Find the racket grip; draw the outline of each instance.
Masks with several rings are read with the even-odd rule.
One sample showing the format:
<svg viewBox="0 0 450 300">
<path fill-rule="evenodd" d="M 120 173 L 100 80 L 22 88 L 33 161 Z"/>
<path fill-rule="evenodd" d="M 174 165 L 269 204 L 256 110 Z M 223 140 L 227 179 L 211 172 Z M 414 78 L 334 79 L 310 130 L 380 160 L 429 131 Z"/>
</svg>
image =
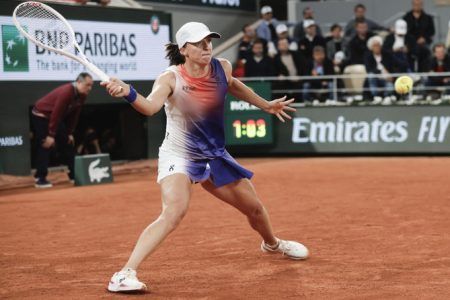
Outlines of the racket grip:
<svg viewBox="0 0 450 300">
<path fill-rule="evenodd" d="M 90 63 L 85 66 L 90 70 L 90 71 L 100 78 L 101 81 L 105 82 L 109 82 L 110 78 L 110 77 L 96 66 L 93 64 Z"/>
</svg>

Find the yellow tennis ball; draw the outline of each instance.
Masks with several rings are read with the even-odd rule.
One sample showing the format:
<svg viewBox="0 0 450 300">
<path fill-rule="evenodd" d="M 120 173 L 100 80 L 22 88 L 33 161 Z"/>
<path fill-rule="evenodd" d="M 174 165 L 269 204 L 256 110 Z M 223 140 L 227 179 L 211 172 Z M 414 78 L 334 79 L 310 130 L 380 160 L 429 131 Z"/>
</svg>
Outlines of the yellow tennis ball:
<svg viewBox="0 0 450 300">
<path fill-rule="evenodd" d="M 395 91 L 399 94 L 406 94 L 410 92 L 412 90 L 413 86 L 413 81 L 411 77 L 404 75 L 406 76 L 401 76 L 395 80 Z"/>
</svg>

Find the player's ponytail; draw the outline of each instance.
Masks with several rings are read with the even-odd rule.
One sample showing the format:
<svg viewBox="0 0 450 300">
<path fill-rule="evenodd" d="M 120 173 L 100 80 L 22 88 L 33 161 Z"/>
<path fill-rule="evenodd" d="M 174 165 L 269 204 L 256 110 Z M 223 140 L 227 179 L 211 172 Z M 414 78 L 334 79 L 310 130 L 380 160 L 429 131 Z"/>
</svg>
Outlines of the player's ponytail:
<svg viewBox="0 0 450 300">
<path fill-rule="evenodd" d="M 180 52 L 177 44 L 175 43 L 169 43 L 165 45 L 166 49 L 166 58 L 169 59 L 170 63 L 170 65 L 175 65 L 184 64 L 185 62 L 185 58 Z"/>
</svg>

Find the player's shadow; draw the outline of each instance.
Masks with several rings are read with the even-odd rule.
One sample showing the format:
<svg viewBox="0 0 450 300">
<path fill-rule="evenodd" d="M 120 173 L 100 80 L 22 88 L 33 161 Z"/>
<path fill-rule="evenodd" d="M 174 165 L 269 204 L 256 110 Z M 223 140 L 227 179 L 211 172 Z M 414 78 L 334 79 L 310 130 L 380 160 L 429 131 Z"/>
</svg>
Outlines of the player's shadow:
<svg viewBox="0 0 450 300">
<path fill-rule="evenodd" d="M 109 292 L 106 288 L 106 292 L 111 295 L 128 297 L 133 296 L 137 297 L 141 297 L 143 296 L 152 294 L 151 291 L 148 290 L 144 291 L 127 291 L 115 293 Z"/>
</svg>

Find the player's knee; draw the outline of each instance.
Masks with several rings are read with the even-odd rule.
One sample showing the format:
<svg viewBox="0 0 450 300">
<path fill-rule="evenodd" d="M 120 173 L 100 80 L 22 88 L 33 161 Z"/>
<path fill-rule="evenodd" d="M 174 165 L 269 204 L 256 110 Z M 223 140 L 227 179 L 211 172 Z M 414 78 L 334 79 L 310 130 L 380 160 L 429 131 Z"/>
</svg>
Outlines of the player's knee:
<svg viewBox="0 0 450 300">
<path fill-rule="evenodd" d="M 161 216 L 162 218 L 165 222 L 169 230 L 171 230 L 175 229 L 187 213 L 188 205 L 186 204 L 174 204 L 166 207 L 164 209 Z"/>
</svg>

